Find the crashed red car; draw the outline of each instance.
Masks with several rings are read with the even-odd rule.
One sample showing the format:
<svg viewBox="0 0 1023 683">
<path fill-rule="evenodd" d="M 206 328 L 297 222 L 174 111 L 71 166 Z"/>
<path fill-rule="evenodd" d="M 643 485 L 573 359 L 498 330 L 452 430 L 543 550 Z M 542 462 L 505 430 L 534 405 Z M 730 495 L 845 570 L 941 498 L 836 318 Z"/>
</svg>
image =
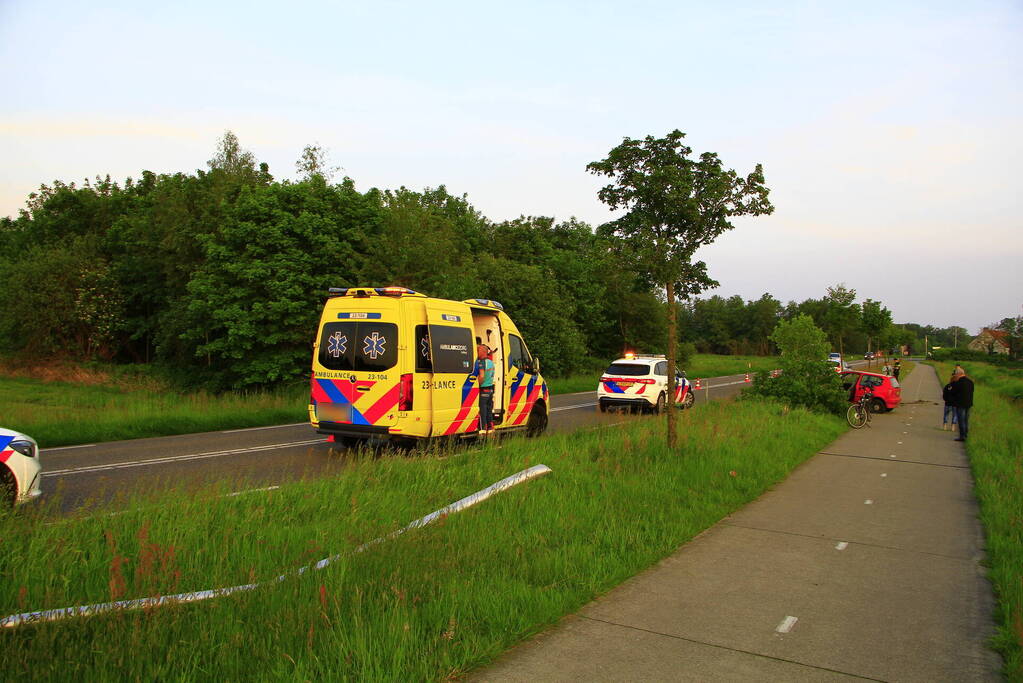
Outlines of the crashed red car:
<svg viewBox="0 0 1023 683">
<path fill-rule="evenodd" d="M 869 388 L 872 392 L 871 411 L 876 412 L 889 411 L 895 408 L 901 401 L 901 387 L 897 379 L 882 374 L 858 371 L 848 371 L 840 373 L 844 387 L 849 393 L 849 398 L 852 403 L 858 402 L 865 391 Z"/>
</svg>

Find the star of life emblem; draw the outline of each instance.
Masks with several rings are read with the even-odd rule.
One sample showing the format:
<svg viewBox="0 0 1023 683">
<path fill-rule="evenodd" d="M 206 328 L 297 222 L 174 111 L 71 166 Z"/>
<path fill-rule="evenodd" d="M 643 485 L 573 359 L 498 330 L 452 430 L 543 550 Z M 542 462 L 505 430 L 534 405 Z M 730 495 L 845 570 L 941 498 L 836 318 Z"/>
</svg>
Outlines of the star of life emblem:
<svg viewBox="0 0 1023 683">
<path fill-rule="evenodd" d="M 328 340 L 328 354 L 337 359 L 347 351 L 347 337 L 340 331 L 336 331 Z"/>
<path fill-rule="evenodd" d="M 376 360 L 377 358 L 385 353 L 386 338 L 380 336 L 378 332 L 373 332 L 371 335 L 364 338 L 364 343 L 363 354 L 369 356 L 372 360 Z"/>
<path fill-rule="evenodd" d="M 426 336 L 421 339 L 421 353 L 424 358 L 429 358 L 429 340 Z"/>
</svg>

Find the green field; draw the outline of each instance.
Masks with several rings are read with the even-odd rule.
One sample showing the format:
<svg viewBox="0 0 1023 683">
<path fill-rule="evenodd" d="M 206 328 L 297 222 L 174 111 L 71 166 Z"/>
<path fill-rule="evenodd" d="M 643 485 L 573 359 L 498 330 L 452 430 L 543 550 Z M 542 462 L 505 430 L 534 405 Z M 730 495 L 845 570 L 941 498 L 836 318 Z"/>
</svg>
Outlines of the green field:
<svg viewBox="0 0 1023 683">
<path fill-rule="evenodd" d="M 680 414 L 680 447 L 676 453 L 665 450 L 660 419 L 636 419 L 622 426 L 532 440 L 512 438 L 467 451 L 427 454 L 419 457 L 355 455 L 340 477 L 287 484 L 278 490 L 224 498 L 230 483 L 212 489 L 140 493 L 126 507 L 96 508 L 68 520 L 54 520 L 55 499 L 0 519 L 0 616 L 31 610 L 261 582 L 338 552 L 344 555 L 336 564 L 254 590 L 204 603 L 114 614 L 8 629 L 1 633 L 0 666 L 13 679 L 174 679 L 445 680 L 487 663 L 515 643 L 542 629 L 655 562 L 777 482 L 846 429 L 842 420 L 756 401 L 708 403 Z M 358 546 L 513 473 L 542 462 L 554 471 L 466 511 L 353 554 Z"/>
<path fill-rule="evenodd" d="M 964 362 L 963 366 L 975 382 L 975 403 L 970 415 L 969 435 L 966 445 L 981 511 L 981 520 L 985 529 L 990 575 L 998 600 L 998 634 L 993 645 L 1004 657 L 1008 681 L 1023 681 L 1023 370 L 1004 368 L 983 363 Z M 933 363 L 943 384 L 949 380 L 954 363 Z"/>
</svg>

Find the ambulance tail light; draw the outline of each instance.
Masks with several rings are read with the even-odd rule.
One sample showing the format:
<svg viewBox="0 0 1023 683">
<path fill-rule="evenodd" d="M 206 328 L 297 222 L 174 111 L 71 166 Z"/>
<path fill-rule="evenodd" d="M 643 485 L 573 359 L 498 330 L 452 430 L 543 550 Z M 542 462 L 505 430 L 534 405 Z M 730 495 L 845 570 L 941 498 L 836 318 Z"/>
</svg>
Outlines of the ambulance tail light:
<svg viewBox="0 0 1023 683">
<path fill-rule="evenodd" d="M 413 374 L 410 373 L 401 375 L 399 386 L 398 403 L 398 411 L 408 411 L 412 410 L 413 402 Z"/>
</svg>

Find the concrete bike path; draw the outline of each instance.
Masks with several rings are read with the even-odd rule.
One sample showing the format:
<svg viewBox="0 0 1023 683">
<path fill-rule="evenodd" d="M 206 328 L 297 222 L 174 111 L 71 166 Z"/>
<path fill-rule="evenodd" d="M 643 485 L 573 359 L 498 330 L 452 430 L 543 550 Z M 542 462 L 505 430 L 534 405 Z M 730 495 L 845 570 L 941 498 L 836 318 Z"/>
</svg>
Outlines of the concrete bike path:
<svg viewBox="0 0 1023 683">
<path fill-rule="evenodd" d="M 849 431 L 792 473 L 788 479 L 679 549 L 676 553 L 561 621 L 557 626 L 509 651 L 490 667 L 473 673 L 473 681 L 840 681 L 861 679 L 891 681 L 1000 681 L 1001 659 L 984 645 L 994 631 L 992 590 L 982 570 L 983 534 L 965 452 L 952 433 L 941 430 L 940 385 L 932 367 L 917 365 L 903 384 L 903 404 L 893 412 L 874 416 L 871 427 Z"/>
</svg>

